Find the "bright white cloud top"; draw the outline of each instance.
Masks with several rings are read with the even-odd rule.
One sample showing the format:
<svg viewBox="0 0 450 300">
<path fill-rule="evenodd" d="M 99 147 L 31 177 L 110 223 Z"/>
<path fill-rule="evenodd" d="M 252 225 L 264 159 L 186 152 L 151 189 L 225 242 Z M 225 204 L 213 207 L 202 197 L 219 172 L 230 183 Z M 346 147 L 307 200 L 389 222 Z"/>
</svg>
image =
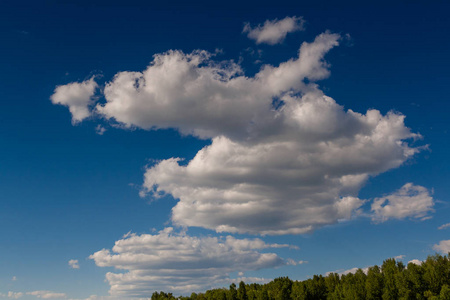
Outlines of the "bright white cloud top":
<svg viewBox="0 0 450 300">
<path fill-rule="evenodd" d="M 253 77 L 245 76 L 240 66 L 232 61 L 218 62 L 213 59 L 214 55 L 205 51 L 195 51 L 189 55 L 177 50 L 156 55 L 148 68 L 142 72 L 119 72 L 103 91 L 106 102 L 97 104 L 95 111 L 99 116 L 126 128 L 140 128 L 150 130 L 173 128 L 184 134 L 212 140 L 211 144 L 200 150 L 194 158 L 185 165 L 180 164 L 181 158 L 169 158 L 149 167 L 145 173 L 143 192 L 158 198 L 160 194 L 169 194 L 179 200 L 172 210 L 172 221 L 175 225 L 202 227 L 220 232 L 245 233 L 261 235 L 302 234 L 360 213 L 364 201 L 358 198 L 358 192 L 369 177 L 399 166 L 423 148 L 412 146 L 412 142 L 420 136 L 405 126 L 403 115 L 392 111 L 383 116 L 377 109 L 370 109 L 364 114 L 345 109 L 321 91 L 315 82 L 328 77 L 330 73 L 324 57 L 328 51 L 339 44 L 340 35 L 327 32 L 318 35 L 312 43 L 303 42 L 297 56 L 277 66 L 266 65 Z M 426 188 L 406 183 L 396 194 L 375 200 L 372 209 L 379 220 L 410 217 L 423 218 L 432 210 L 433 202 Z M 73 84 L 58 87 L 52 98 L 64 99 L 72 97 Z M 89 103 L 92 93 L 87 93 L 83 103 Z M 382 206 L 387 199 L 389 204 Z"/>
<path fill-rule="evenodd" d="M 278 44 L 283 42 L 287 34 L 292 32 L 304 30 L 304 21 L 302 17 L 297 17 L 287 17 L 281 20 L 266 20 L 264 25 L 259 24 L 259 25 L 253 28 L 249 23 L 246 23 L 243 30 L 243 33 L 247 33 L 248 38 L 255 40 L 256 44 L 267 43 L 265 44 L 273 45 Z"/>
<path fill-rule="evenodd" d="M 110 293 L 114 296 L 145 297 L 160 289 L 179 293 L 184 292 L 201 291 L 216 285 L 226 285 L 230 283 L 229 273 L 234 272 L 257 270 L 265 268 L 272 268 L 284 265 L 292 264 L 290 260 L 284 260 L 274 253 L 261 253 L 261 249 L 288 247 L 290 245 L 268 244 L 259 239 L 239 239 L 229 236 L 225 238 L 209 237 L 192 237 L 183 233 L 177 234 L 169 227 L 155 234 L 131 234 L 116 242 L 111 251 L 106 249 L 97 252 L 90 256 L 99 267 L 114 267 L 128 272 L 122 273 L 107 272 L 106 277 L 111 287 Z"/>
</svg>

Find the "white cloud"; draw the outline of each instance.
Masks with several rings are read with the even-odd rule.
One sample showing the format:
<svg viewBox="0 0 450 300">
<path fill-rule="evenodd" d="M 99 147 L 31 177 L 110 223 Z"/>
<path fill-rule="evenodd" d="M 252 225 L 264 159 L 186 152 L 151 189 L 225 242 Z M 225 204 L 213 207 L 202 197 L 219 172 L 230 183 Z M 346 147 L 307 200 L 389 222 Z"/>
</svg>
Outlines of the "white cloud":
<svg viewBox="0 0 450 300">
<path fill-rule="evenodd" d="M 286 265 L 289 263 L 273 253 L 263 253 L 257 250 L 271 248 L 286 247 L 290 245 L 267 244 L 259 239 L 239 239 L 229 236 L 225 238 L 209 237 L 192 237 L 182 233 L 181 234 L 173 233 L 172 228 L 167 228 L 155 234 L 129 235 L 125 238 L 117 241 L 111 251 L 106 249 L 97 252 L 90 256 L 99 267 L 113 267 L 127 272 L 116 273 L 110 272 L 106 274 L 106 278 L 110 285 L 110 292 L 111 296 L 147 297 L 157 290 L 161 290 L 178 293 L 204 290 L 218 285 L 220 286 L 230 280 L 229 274 L 233 272 L 243 272 Z"/>
<path fill-rule="evenodd" d="M 446 254 L 450 253 L 450 240 L 443 240 L 433 246 L 433 249 L 436 251 L 441 252 L 441 253 L 446 255 Z"/>
<path fill-rule="evenodd" d="M 237 284 L 241 282 L 242 281 L 246 283 L 247 284 L 255 283 L 262 284 L 268 283 L 274 279 L 263 278 L 261 277 L 239 277 L 237 278 L 229 278 L 227 281 L 228 284 L 234 283 Z"/>
<path fill-rule="evenodd" d="M 341 269 L 330 272 L 325 273 L 325 276 L 329 275 L 331 273 L 336 273 L 340 275 L 346 275 L 351 273 L 354 274 L 361 268 L 356 267 L 350 269 L 344 270 L 346 269 Z M 399 255 L 393 258 L 397 260 L 401 260 L 406 256 L 404 255 Z M 370 267 L 365 267 L 363 268 L 360 269 L 367 275 L 369 268 Z M 422 263 L 416 259 L 413 260 L 409 262 L 411 262 L 419 265 Z"/>
<path fill-rule="evenodd" d="M 416 265 L 419 265 L 420 266 L 423 262 L 417 259 L 412 259 L 414 260 L 411 260 L 407 263 L 412 263 Z"/>
<path fill-rule="evenodd" d="M 106 128 L 99 124 L 99 126 L 98 124 L 95 130 L 98 135 L 102 135 L 106 132 Z"/>
<path fill-rule="evenodd" d="M 13 276 L 11 280 L 13 281 L 17 281 L 17 277 L 15 276 Z"/>
<path fill-rule="evenodd" d="M 37 298 L 48 299 L 63 299 L 67 298 L 66 294 L 64 293 L 59 293 L 51 291 L 42 290 L 38 290 L 38 291 L 27 292 L 26 294 L 36 296 Z"/>
<path fill-rule="evenodd" d="M 266 20 L 263 26 L 260 24 L 254 28 L 251 27 L 249 23 L 245 24 L 243 31 L 243 33 L 247 33 L 248 38 L 255 40 L 257 44 L 265 43 L 267 44 L 274 45 L 283 42 L 287 34 L 293 32 L 297 31 L 304 30 L 304 21 L 302 17 L 297 17 L 287 17 L 281 20 L 276 19 L 274 20 Z"/>
<path fill-rule="evenodd" d="M 105 91 L 107 103 L 97 108 L 100 112 L 129 126 L 133 125 L 148 129 L 170 127 L 205 138 L 212 137 L 212 144 L 199 151 L 194 159 L 182 167 L 178 158 L 167 159 L 148 169 L 145 175 L 144 187 L 148 192 L 167 193 L 181 200 L 172 210 L 172 220 L 178 225 L 203 227 L 222 232 L 246 232 L 254 234 L 270 234 L 305 233 L 323 225 L 333 223 L 340 219 L 348 219 L 364 203 L 355 196 L 368 177 L 398 166 L 419 150 L 408 146 L 403 140 L 415 136 L 404 125 L 404 116 L 392 113 L 384 116 L 375 110 L 369 110 L 366 115 L 344 110 L 332 99 L 326 96 L 313 84 L 304 84 L 303 78 L 318 79 L 329 76 L 322 56 L 336 44 L 339 36 L 327 33 L 318 36 L 312 44 L 302 44 L 298 59 L 282 63 L 278 67 L 266 66 L 253 78 L 239 76 L 237 71 L 228 79 L 214 79 L 214 74 L 221 73 L 208 62 L 204 68 L 192 64 L 193 58 L 172 52 L 160 57 L 142 74 L 134 74 L 142 88 L 137 90 L 130 80 L 121 81 L 130 74 L 118 74 Z M 271 104 L 273 97 L 279 97 L 285 103 L 280 110 L 274 110 Z M 288 92 L 293 90 L 304 94 L 300 96 Z M 159 82 L 164 76 L 172 80 Z"/>
<path fill-rule="evenodd" d="M 58 104 L 63 105 L 68 107 L 72 115 L 72 123 L 76 123 L 80 122 L 91 115 L 90 107 L 94 102 L 93 96 L 98 86 L 96 82 L 94 77 L 89 79 L 82 82 L 76 82 L 70 83 L 66 85 L 62 85 L 55 88 L 54 94 L 50 98 L 53 104 Z"/>
<path fill-rule="evenodd" d="M 345 275 L 350 273 L 354 273 L 353 274 L 357 272 L 359 268 L 355 268 L 357 267 L 353 268 L 348 270 L 346 270 L 340 273 L 341 275 Z M 360 269 L 366 274 L 367 274 L 369 267 L 367 267 Z"/>
<path fill-rule="evenodd" d="M 29 295 L 34 296 L 38 298 L 45 299 L 66 299 L 67 295 L 64 293 L 59 293 L 50 291 L 42 290 L 36 290 L 38 291 L 26 292 L 28 293 L 20 292 L 15 292 L 9 291 L 8 294 L 0 294 L 0 296 L 9 298 L 14 299 L 18 299 L 26 295 Z"/>
<path fill-rule="evenodd" d="M 111 296 L 105 296 L 91 295 L 87 298 L 79 299 L 73 298 L 68 299 L 70 300 L 124 300 L 124 298 Z"/>
<path fill-rule="evenodd" d="M 322 226 L 358 215 L 364 201 L 357 197 L 359 190 L 369 177 L 399 166 L 422 148 L 410 146 L 407 140 L 420 137 L 404 125 L 404 115 L 392 112 L 384 115 L 372 108 L 364 114 L 345 109 L 321 91 L 315 81 L 329 77 L 328 65 L 324 60 L 325 54 L 339 43 L 340 35 L 326 32 L 316 37 L 312 43 L 302 43 L 298 56 L 276 66 L 266 65 L 253 77 L 245 76 L 240 66 L 232 61 L 217 63 L 207 51 L 196 51 L 190 54 L 174 51 L 156 55 L 150 66 L 144 72 L 120 72 L 104 88 L 105 102 L 97 104 L 95 110 L 98 115 L 128 129 L 135 127 L 150 130 L 173 128 L 182 133 L 211 140 L 211 145 L 202 148 L 190 162 L 180 163 L 182 158 L 168 158 L 146 169 L 142 194 L 148 193 L 156 197 L 161 194 L 170 194 L 179 201 L 172 210 L 172 222 L 177 225 L 202 227 L 221 232 L 233 232 L 269 235 L 306 233 Z M 281 104 L 275 108 L 273 101 L 277 101 Z"/>
<path fill-rule="evenodd" d="M 433 207 L 434 203 L 433 199 L 430 195 L 429 191 L 424 187 L 407 183 L 394 193 L 383 197 L 374 199 L 371 209 L 374 213 L 372 219 L 375 221 L 383 222 L 389 219 L 399 219 L 410 218 L 421 219 L 423 220 L 428 218 L 428 213 L 434 211 Z"/>
<path fill-rule="evenodd" d="M 76 260 L 72 259 L 68 261 L 68 265 L 72 268 L 75 269 L 79 269 L 80 267 L 79 268 L 79 264 L 78 260 Z"/>
<path fill-rule="evenodd" d="M 105 296 L 91 295 L 87 298 L 81 299 L 77 299 L 71 298 L 68 300 L 123 300 L 123 298 L 111 296 Z"/>
<path fill-rule="evenodd" d="M 260 136 L 275 135 L 284 127 L 285 116 L 274 110 L 272 104 L 274 97 L 280 97 L 293 90 L 300 92 L 315 91 L 314 85 L 305 85 L 303 79 L 316 80 L 326 78 L 329 72 L 323 58 L 327 51 L 338 44 L 339 34 L 324 33 L 318 36 L 313 43 L 303 43 L 300 49 L 299 57 L 281 64 L 277 67 L 266 65 L 252 79 L 243 75 L 240 66 L 230 61 L 219 63 L 211 59 L 212 54 L 205 51 L 197 51 L 190 54 L 185 54 L 179 51 L 170 51 L 166 53 L 155 55 L 153 63 L 143 72 L 119 72 L 112 82 L 107 83 L 104 92 L 106 103 L 97 105 L 97 111 L 106 118 L 115 120 L 127 127 L 136 126 L 145 129 L 175 128 L 184 134 L 191 134 L 203 138 L 214 138 L 222 135 L 241 140 L 255 139 Z"/>
<path fill-rule="evenodd" d="M 342 269 L 325 273 L 325 276 L 327 276 L 331 273 L 336 273 L 340 275 L 344 275 L 351 274 L 349 273 L 355 274 L 360 268 L 355 267 L 347 270 L 344 270 Z M 361 269 L 366 275 L 368 272 L 369 267 L 366 267 Z"/>
<path fill-rule="evenodd" d="M 25 293 L 19 292 L 15 292 L 9 291 L 7 295 L 5 295 L 9 298 L 13 299 L 17 299 L 21 298 L 24 294 Z"/>
<path fill-rule="evenodd" d="M 288 265 L 292 265 L 294 266 L 308 263 L 308 261 L 300 260 L 301 261 L 296 261 L 292 259 L 288 259 L 286 260 Z"/>
<path fill-rule="evenodd" d="M 212 144 L 198 152 L 194 159 L 183 167 L 176 158 L 165 160 L 148 169 L 145 174 L 144 185 L 147 191 L 157 193 L 168 193 L 180 200 L 172 210 L 172 221 L 181 226 L 197 226 L 212 229 L 218 232 L 245 232 L 255 234 L 296 234 L 308 232 L 323 225 L 335 223 L 338 219 L 348 219 L 364 202 L 355 196 L 368 177 L 398 166 L 416 151 L 400 141 L 411 135 L 403 123 L 403 116 L 392 114 L 384 116 L 373 110 L 364 115 L 343 111 L 331 98 L 323 97 L 308 99 L 312 95 L 307 95 L 295 102 L 287 101 L 282 114 L 300 114 L 328 122 L 333 114 L 340 115 L 329 123 L 330 136 L 315 126 L 309 127 L 305 118 L 288 118 L 292 125 L 286 128 L 284 133 L 257 143 L 239 142 L 222 136 L 213 139 Z M 324 108 L 305 112 L 316 106 Z M 299 131 L 293 130 L 296 125 Z"/>
<path fill-rule="evenodd" d="M 450 223 L 445 223 L 447 224 L 444 224 L 438 227 L 438 231 L 439 230 L 445 229 L 450 227 Z"/>
</svg>

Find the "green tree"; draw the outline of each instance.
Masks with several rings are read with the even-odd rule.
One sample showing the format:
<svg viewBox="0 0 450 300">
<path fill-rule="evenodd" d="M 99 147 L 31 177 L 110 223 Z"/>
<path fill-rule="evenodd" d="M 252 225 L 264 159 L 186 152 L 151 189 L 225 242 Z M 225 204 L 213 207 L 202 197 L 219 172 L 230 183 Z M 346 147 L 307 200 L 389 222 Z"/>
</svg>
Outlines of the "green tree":
<svg viewBox="0 0 450 300">
<path fill-rule="evenodd" d="M 265 289 L 261 289 L 258 294 L 257 299 L 258 300 L 269 300 L 269 296 L 267 290 Z"/>
<path fill-rule="evenodd" d="M 236 284 L 234 283 L 232 283 L 229 288 L 229 290 L 227 298 L 229 300 L 237 300 L 237 295 Z"/>
<path fill-rule="evenodd" d="M 382 297 L 382 293 L 383 289 L 384 281 L 383 275 L 379 267 L 375 265 L 375 266 L 369 268 L 366 280 L 366 296 L 367 300 L 374 300 L 381 299 Z"/>
<path fill-rule="evenodd" d="M 253 283 L 251 284 L 246 286 L 247 290 L 246 288 L 248 300 L 257 300 L 258 294 L 261 289 L 261 285 L 259 284 Z"/>
<path fill-rule="evenodd" d="M 191 300 L 197 300 L 197 294 L 194 292 L 193 292 L 190 297 Z"/>
<path fill-rule="evenodd" d="M 445 284 L 444 284 L 441 289 L 440 294 L 440 300 L 450 300 L 450 289 L 449 285 Z"/>
<path fill-rule="evenodd" d="M 237 298 L 240 300 L 248 300 L 247 292 L 246 290 L 246 286 L 244 282 L 242 280 L 239 284 L 239 287 L 237 291 Z"/>
<path fill-rule="evenodd" d="M 402 268 L 403 264 L 397 264 L 395 259 L 391 258 L 384 261 L 382 267 L 382 272 L 384 276 L 384 285 L 382 297 L 383 300 L 398 300 L 398 290 L 396 281 L 397 275 Z"/>
<path fill-rule="evenodd" d="M 307 298 L 304 282 L 298 281 L 294 281 L 292 285 L 291 295 L 291 299 L 296 300 L 302 300 Z"/>
<path fill-rule="evenodd" d="M 442 285 L 450 283 L 450 265 L 448 257 L 437 254 L 436 255 L 428 257 L 425 262 L 422 263 L 422 267 L 424 271 L 423 277 L 428 289 L 435 295 L 439 295 Z"/>
<path fill-rule="evenodd" d="M 355 275 L 351 273 L 344 275 L 341 278 L 341 284 L 342 286 L 341 291 L 342 299 L 349 299 L 347 300 L 353 299 L 357 299 L 358 295 L 355 286 Z"/>
<path fill-rule="evenodd" d="M 291 280 L 287 277 L 278 277 L 280 278 L 276 278 L 271 282 L 267 284 L 268 290 L 269 298 L 272 298 L 276 300 L 290 300 L 291 291 L 292 287 L 292 280 Z"/>
<path fill-rule="evenodd" d="M 393 259 L 384 260 L 382 267 L 374 266 L 369 268 L 367 275 L 360 269 L 354 274 L 340 275 L 332 273 L 324 277 L 320 275 L 314 275 L 311 279 L 294 282 L 287 277 L 279 277 L 266 284 L 253 284 L 247 285 L 241 280 L 238 290 L 234 282 L 229 289 L 223 288 L 209 290 L 198 294 L 192 293 L 190 297 L 181 297 L 175 298 L 171 293 L 159 292 L 154 292 L 151 297 L 152 300 L 276 300 L 320 300 L 324 299 L 331 300 L 376 300 L 450 300 L 450 255 L 444 256 L 436 254 L 427 258 L 421 265 L 410 263 L 406 269 L 402 262 L 397 262 Z"/>
<path fill-rule="evenodd" d="M 340 285 L 340 278 L 339 274 L 335 273 L 329 273 L 325 278 L 325 282 L 327 293 L 327 299 L 340 299 L 335 295 L 334 294 L 335 292 L 337 287 Z"/>
<path fill-rule="evenodd" d="M 325 282 L 325 280 L 322 275 L 314 275 L 312 279 L 308 280 L 306 286 L 308 299 L 318 300 L 322 299 L 326 299 L 327 290 Z"/>
</svg>

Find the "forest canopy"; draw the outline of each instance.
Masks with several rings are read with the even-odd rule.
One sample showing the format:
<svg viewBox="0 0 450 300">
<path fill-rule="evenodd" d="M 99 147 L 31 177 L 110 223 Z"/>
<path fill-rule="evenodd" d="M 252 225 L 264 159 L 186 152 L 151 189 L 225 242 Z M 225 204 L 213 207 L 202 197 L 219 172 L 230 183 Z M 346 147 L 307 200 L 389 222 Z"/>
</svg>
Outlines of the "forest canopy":
<svg viewBox="0 0 450 300">
<path fill-rule="evenodd" d="M 366 272 L 359 268 L 356 272 L 342 275 L 335 273 L 330 273 L 325 276 L 321 275 L 315 275 L 311 278 L 303 281 L 294 281 L 286 277 L 279 277 L 266 284 L 246 284 L 241 281 L 237 287 L 234 282 L 227 288 L 220 288 L 208 290 L 204 293 L 192 293 L 189 297 L 183 296 L 175 297 L 171 293 L 159 292 L 154 292 L 151 298 L 153 300 L 268 300 L 332 300 L 346 299 L 359 300 L 365 299 L 400 300 L 419 300 L 423 299 L 438 300 L 450 300 L 450 253 L 444 256 L 437 254 L 429 257 L 419 264 L 411 262 L 406 265 L 392 258 L 386 259 L 380 267 L 376 265 L 368 268 Z"/>
</svg>

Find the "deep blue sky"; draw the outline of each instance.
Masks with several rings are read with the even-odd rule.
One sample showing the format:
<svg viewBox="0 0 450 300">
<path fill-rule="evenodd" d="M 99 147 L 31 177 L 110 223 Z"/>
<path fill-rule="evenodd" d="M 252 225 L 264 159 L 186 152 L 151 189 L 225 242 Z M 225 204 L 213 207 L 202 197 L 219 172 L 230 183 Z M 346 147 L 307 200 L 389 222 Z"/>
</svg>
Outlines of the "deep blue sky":
<svg viewBox="0 0 450 300">
<path fill-rule="evenodd" d="M 68 108 L 50 103 L 56 86 L 85 80 L 96 74 L 101 87 L 121 71 L 144 71 L 155 55 L 176 48 L 188 53 L 199 48 L 209 51 L 223 50 L 216 60 L 245 58 L 241 65 L 247 76 L 253 76 L 260 69 L 244 51 L 249 47 L 262 50 L 264 64 L 276 65 L 296 56 L 302 41 L 310 42 L 325 30 L 351 36 L 325 56 L 332 74 L 329 78 L 317 82 L 323 91 L 346 109 L 362 113 L 373 107 L 384 114 L 392 110 L 404 114 L 406 126 L 424 137 L 414 145 L 429 145 L 429 150 L 424 150 L 397 167 L 370 179 L 359 192 L 360 199 L 371 199 L 392 193 L 408 182 L 425 187 L 432 193 L 435 211 L 429 214 L 433 218 L 423 221 L 407 218 L 375 224 L 366 216 L 323 227 L 304 235 L 259 236 L 264 242 L 297 245 L 301 250 L 281 248 L 261 251 L 277 253 L 280 257 L 309 261 L 305 264 L 245 272 L 245 276 L 271 278 L 287 275 L 294 279 L 304 279 L 313 274 L 380 264 L 384 258 L 405 255 L 404 262 L 414 259 L 422 259 L 435 252 L 433 245 L 449 238 L 449 229 L 437 230 L 439 226 L 450 222 L 449 154 L 450 144 L 449 134 L 450 38 L 449 3 L 444 1 L 415 1 L 375 2 L 333 1 L 207 2 L 152 3 L 147 1 L 19 1 L 1 1 L 0 9 L 0 167 L 0 293 L 48 290 L 67 294 L 67 298 L 86 298 L 92 295 L 108 295 L 109 285 L 104 280 L 105 273 L 114 269 L 98 267 L 88 256 L 104 248 L 109 249 L 129 231 L 141 234 L 171 226 L 170 211 L 178 201 L 169 196 L 160 200 L 139 197 L 146 166 L 170 157 L 184 157 L 186 164 L 203 147 L 212 141 L 183 136 L 173 129 L 155 131 L 117 129 L 105 118 L 89 119 L 73 126 Z M 288 34 L 284 42 L 278 45 L 257 45 L 242 32 L 245 21 L 255 25 L 288 16 L 303 16 L 306 30 Z M 194 227 L 187 229 L 191 236 L 220 236 L 212 230 Z M 68 264 L 69 259 L 77 259 L 81 269 L 70 269 Z M 108 129 L 102 136 L 95 133 L 98 123 Z M 232 234 L 237 238 L 256 238 L 246 234 Z M 370 212 L 370 201 L 362 207 Z M 24 295 L 23 299 L 34 299 L 33 295 Z"/>
</svg>

